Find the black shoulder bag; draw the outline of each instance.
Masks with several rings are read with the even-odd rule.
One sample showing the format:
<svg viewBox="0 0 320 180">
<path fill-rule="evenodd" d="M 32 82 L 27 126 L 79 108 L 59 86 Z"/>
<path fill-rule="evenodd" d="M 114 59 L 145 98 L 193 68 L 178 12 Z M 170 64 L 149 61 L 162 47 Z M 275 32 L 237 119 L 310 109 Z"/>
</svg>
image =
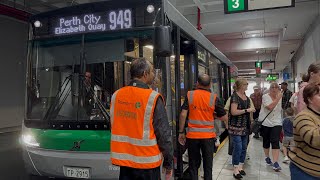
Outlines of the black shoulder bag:
<svg viewBox="0 0 320 180">
<path fill-rule="evenodd" d="M 273 110 L 273 108 L 266 116 L 262 121 L 259 121 L 259 118 L 255 119 L 253 123 L 252 124 L 251 128 L 251 132 L 255 133 L 253 134 L 258 134 L 260 131 L 262 124 Z"/>
</svg>

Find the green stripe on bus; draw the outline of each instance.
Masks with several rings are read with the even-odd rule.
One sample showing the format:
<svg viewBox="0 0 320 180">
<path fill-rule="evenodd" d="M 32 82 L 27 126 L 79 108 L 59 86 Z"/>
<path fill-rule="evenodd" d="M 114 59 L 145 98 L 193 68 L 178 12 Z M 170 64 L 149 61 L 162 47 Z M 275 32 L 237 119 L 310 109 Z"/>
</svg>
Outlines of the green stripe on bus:
<svg viewBox="0 0 320 180">
<path fill-rule="evenodd" d="M 93 152 L 110 152 L 110 146 L 111 132 L 107 130 L 52 130 L 32 129 L 32 132 L 36 139 L 40 144 L 40 148 L 46 149 L 59 150 L 67 150 Z M 80 148 L 76 147 L 78 141 L 80 144 Z"/>
</svg>

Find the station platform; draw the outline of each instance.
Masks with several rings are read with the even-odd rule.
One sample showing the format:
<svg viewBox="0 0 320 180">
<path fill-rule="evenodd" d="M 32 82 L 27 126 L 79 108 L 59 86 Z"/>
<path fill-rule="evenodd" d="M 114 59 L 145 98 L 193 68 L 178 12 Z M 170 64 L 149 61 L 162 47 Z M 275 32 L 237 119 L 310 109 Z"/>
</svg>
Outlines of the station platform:
<svg viewBox="0 0 320 180">
<path fill-rule="evenodd" d="M 250 143 L 248 148 L 248 152 L 250 159 L 246 160 L 244 169 L 247 174 L 242 180 L 290 180 L 290 175 L 289 164 L 282 163 L 284 157 L 280 152 L 279 163 L 282 169 L 280 172 L 275 172 L 271 166 L 266 165 L 265 161 L 265 157 L 262 146 L 262 136 L 258 139 L 251 138 Z M 214 158 L 213 163 L 213 180 L 234 180 L 233 173 L 233 167 L 230 163 L 229 165 L 230 157 L 228 154 L 228 140 L 226 140 L 224 145 L 219 151 Z M 200 176 L 204 173 L 200 172 Z"/>
</svg>

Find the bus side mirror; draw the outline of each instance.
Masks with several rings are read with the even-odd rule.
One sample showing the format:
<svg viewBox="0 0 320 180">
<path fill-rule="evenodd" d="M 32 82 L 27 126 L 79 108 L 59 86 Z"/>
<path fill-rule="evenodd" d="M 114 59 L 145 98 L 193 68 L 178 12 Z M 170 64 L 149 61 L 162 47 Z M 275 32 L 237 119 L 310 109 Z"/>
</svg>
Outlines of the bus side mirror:
<svg viewBox="0 0 320 180">
<path fill-rule="evenodd" d="M 161 57 L 167 57 L 171 56 L 172 52 L 172 46 L 171 31 L 170 26 L 157 26 L 156 28 L 155 26 L 155 30 L 154 47 L 154 51 L 156 56 Z"/>
</svg>

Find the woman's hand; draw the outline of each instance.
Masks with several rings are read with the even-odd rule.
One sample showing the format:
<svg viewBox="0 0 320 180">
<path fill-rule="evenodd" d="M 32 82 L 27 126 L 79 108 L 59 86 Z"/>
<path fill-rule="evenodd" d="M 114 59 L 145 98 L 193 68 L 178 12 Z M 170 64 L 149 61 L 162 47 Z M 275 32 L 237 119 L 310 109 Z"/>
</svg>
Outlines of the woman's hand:
<svg viewBox="0 0 320 180">
<path fill-rule="evenodd" d="M 250 112 L 255 112 L 256 111 L 255 108 L 251 108 L 247 109 L 247 112 L 252 113 Z"/>
</svg>

